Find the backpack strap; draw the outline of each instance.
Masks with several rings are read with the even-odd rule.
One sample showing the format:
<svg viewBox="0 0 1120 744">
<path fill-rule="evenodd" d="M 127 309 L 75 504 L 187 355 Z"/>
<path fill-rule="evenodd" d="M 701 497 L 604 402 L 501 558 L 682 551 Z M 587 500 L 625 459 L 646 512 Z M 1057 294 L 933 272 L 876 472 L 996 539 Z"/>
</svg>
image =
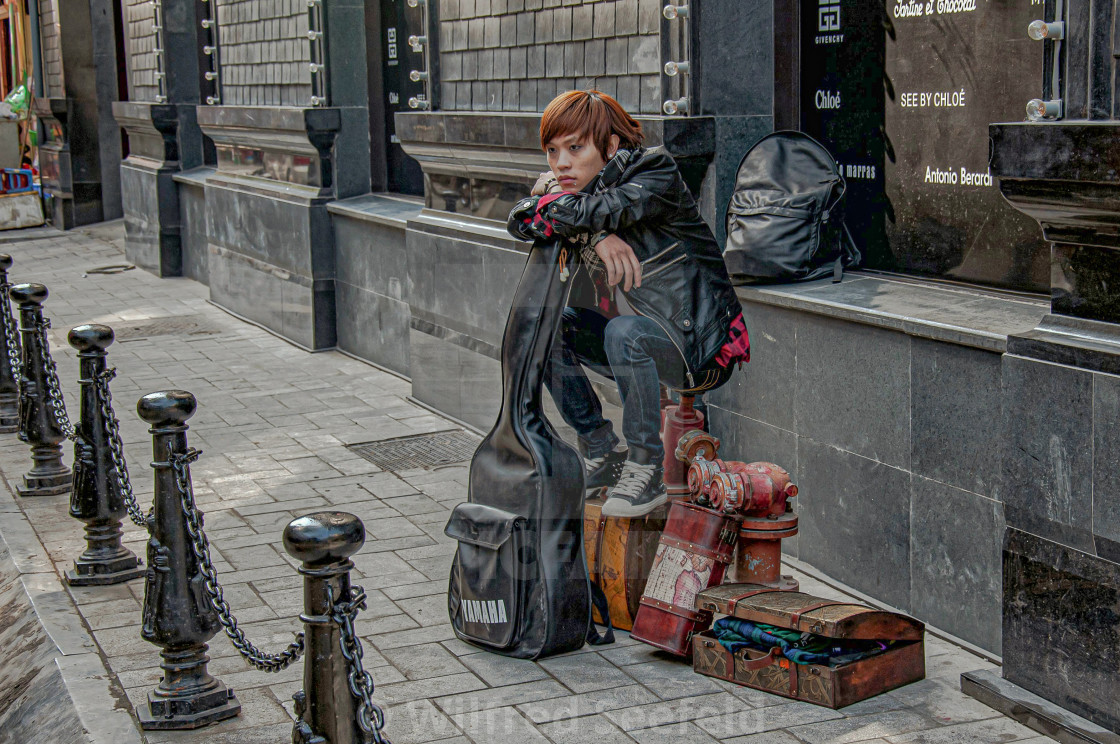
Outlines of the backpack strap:
<svg viewBox="0 0 1120 744">
<path fill-rule="evenodd" d="M 586 639 L 587 643 L 591 645 L 601 645 L 612 644 L 615 640 L 613 626 L 610 618 L 609 605 L 605 594 L 596 582 L 589 581 L 591 600 L 606 625 L 606 630 L 604 634 L 599 633 L 593 620 L 589 620 L 589 624 Z"/>
<path fill-rule="evenodd" d="M 843 268 L 845 264 L 849 266 L 857 265 L 862 260 L 862 255 L 857 246 L 845 222 L 841 219 L 841 224 L 846 240 L 842 242 L 841 250 L 834 263 L 833 268 L 833 275 L 832 282 L 836 283 L 840 282 L 843 274 Z"/>
</svg>

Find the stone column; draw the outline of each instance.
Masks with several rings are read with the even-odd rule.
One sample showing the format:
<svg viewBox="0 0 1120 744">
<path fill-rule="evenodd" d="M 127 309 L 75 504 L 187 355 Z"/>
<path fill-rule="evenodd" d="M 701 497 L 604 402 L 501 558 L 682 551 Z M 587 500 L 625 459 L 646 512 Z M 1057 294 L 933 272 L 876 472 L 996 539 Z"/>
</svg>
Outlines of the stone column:
<svg viewBox="0 0 1120 744">
<path fill-rule="evenodd" d="M 120 180 L 117 165 L 121 157 L 121 140 L 111 115 L 111 103 L 118 99 L 116 37 L 113 0 L 59 0 L 58 8 L 63 90 L 48 90 L 48 97 L 36 99 L 33 107 L 42 122 L 45 135 L 40 151 L 41 169 L 45 193 L 51 196 L 49 218 L 55 225 L 64 229 L 119 217 L 121 213 Z"/>
<path fill-rule="evenodd" d="M 201 20 L 205 12 L 201 0 L 160 0 L 155 18 L 161 23 L 149 31 L 157 60 L 156 74 L 163 76 L 161 83 L 142 89 L 134 85 L 140 95 L 154 100 L 118 101 L 113 104 L 112 112 L 117 124 L 129 134 L 130 155 L 119 165 L 126 232 L 126 255 L 130 261 L 160 276 L 181 276 L 182 272 L 180 209 L 174 174 L 203 164 L 203 138 L 196 120 L 196 109 L 204 90 L 209 92 L 214 84 L 205 79 L 200 59 L 204 57 Z"/>
</svg>

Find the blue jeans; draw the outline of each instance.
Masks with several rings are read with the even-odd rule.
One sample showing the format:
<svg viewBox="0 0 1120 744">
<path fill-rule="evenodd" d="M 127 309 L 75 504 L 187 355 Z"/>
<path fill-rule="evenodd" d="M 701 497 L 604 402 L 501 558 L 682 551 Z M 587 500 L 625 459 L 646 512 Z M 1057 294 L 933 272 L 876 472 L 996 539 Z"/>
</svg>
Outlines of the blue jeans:
<svg viewBox="0 0 1120 744">
<path fill-rule="evenodd" d="M 663 447 L 660 436 L 660 383 L 679 389 L 688 387 L 684 362 L 673 342 L 655 321 L 643 316 L 622 316 L 610 319 L 590 309 L 568 307 L 563 314 L 561 329 L 554 344 L 545 383 L 564 419 L 577 432 L 587 458 L 600 457 L 609 452 L 619 441 L 610 422 L 603 417 L 601 405 L 584 371 L 585 366 L 616 381 L 623 404 L 623 435 L 629 448 L 628 459 L 638 462 L 660 464 L 663 458 Z"/>
</svg>

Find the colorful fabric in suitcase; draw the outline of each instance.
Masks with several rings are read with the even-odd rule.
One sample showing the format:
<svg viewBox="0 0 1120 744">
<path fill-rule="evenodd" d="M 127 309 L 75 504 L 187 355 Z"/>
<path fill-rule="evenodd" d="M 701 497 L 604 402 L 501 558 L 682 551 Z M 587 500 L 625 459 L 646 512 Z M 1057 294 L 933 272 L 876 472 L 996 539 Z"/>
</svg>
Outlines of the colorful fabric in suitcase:
<svg viewBox="0 0 1120 744">
<path fill-rule="evenodd" d="M 738 536 L 741 517 L 701 507 L 689 502 L 677 501 L 672 506 L 640 604 L 631 634 L 633 638 L 681 656 L 690 655 L 692 635 L 708 628 L 712 619 L 712 612 L 695 609 L 698 592 L 720 584 L 733 555 Z"/>
</svg>

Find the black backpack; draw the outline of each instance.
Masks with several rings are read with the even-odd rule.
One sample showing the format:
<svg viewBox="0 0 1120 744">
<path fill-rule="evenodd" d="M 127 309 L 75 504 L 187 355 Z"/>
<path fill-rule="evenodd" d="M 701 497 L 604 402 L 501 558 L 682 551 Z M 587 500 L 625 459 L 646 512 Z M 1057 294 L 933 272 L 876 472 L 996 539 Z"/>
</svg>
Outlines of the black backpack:
<svg viewBox="0 0 1120 744">
<path fill-rule="evenodd" d="M 763 137 L 746 153 L 738 168 L 735 187 L 726 212 L 727 235 L 724 259 L 733 283 L 740 284 L 814 280 L 832 273 L 834 282 L 840 281 L 843 268 L 857 266 L 862 258 L 837 208 L 847 187 L 836 161 L 822 145 L 806 134 L 794 131 L 778 131 Z"/>
<path fill-rule="evenodd" d="M 452 512 L 444 533 L 458 542 L 448 587 L 448 610 L 456 637 L 496 653 L 522 658 L 537 658 L 577 649 L 585 643 L 609 643 L 614 640 L 610 626 L 601 637 L 590 620 L 592 602 L 608 618 L 606 598 L 589 580 L 582 539 L 584 499 L 583 462 L 576 450 L 561 440 L 543 413 L 541 394 L 544 372 L 571 286 L 559 271 L 566 250 L 561 241 L 534 243 L 508 317 L 502 347 L 503 399 L 496 423 L 474 454 L 469 470 L 468 503 L 459 504 Z"/>
</svg>

